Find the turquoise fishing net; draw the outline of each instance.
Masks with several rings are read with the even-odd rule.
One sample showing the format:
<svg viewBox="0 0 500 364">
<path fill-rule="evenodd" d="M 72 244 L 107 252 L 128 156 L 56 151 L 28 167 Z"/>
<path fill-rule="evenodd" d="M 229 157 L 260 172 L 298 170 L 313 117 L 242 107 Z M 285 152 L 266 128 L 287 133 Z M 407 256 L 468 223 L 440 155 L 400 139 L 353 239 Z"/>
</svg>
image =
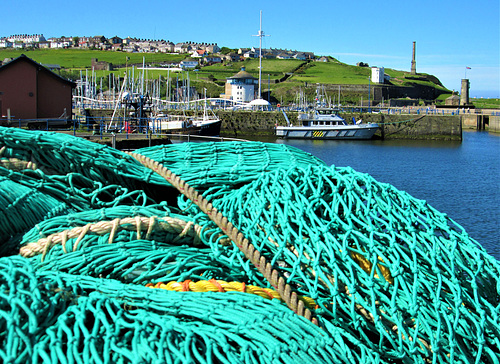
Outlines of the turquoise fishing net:
<svg viewBox="0 0 500 364">
<path fill-rule="evenodd" d="M 282 144 L 270 144 L 259 142 L 208 142 L 201 145 L 197 143 L 183 143 L 139 149 L 134 152 L 150 158 L 167 166 L 173 172 L 178 175 L 191 186 L 201 190 L 216 186 L 229 185 L 233 186 L 254 180 L 261 175 L 279 168 L 286 169 L 297 166 L 318 165 L 326 165 L 323 161 L 299 149 Z"/>
<path fill-rule="evenodd" d="M 13 240 L 21 238 L 22 234 L 39 222 L 51 217 L 70 212 L 73 208 L 64 201 L 45 194 L 35 188 L 24 185 L 2 175 L 0 170 L 0 256 L 12 254 L 17 246 Z"/>
<path fill-rule="evenodd" d="M 39 272 L 23 257 L 0 258 L 0 277 L 2 318 L 0 322 L 0 357 L 4 363 L 19 362 L 59 362 L 104 363 L 147 362 L 155 363 L 196 362 L 203 363 L 224 362 L 229 363 L 248 362 L 252 363 L 269 362 L 297 363 L 340 362 L 352 357 L 340 334 L 334 338 L 325 335 L 320 328 L 310 324 L 276 301 L 265 300 L 257 296 L 238 293 L 216 293 L 172 292 L 86 276 L 66 274 L 53 271 Z"/>
<path fill-rule="evenodd" d="M 500 263 L 445 214 L 406 193 L 349 168 L 330 167 L 310 154 L 288 146 L 254 142 L 182 143 L 141 149 L 136 152 L 158 161 L 187 181 L 233 223 L 286 279 L 298 294 L 313 298 L 318 326 L 295 314 L 281 302 L 239 292 L 174 292 L 144 286 L 149 283 L 214 279 L 270 288 L 270 284 L 208 216 L 155 172 L 142 166 L 127 154 L 67 135 L 0 128 L 0 232 L 3 255 L 0 262 L 0 357 L 5 362 L 243 362 L 456 363 L 500 363 Z M 29 203 L 14 203 L 30 195 Z"/>
<path fill-rule="evenodd" d="M 249 184 L 213 200 L 213 205 L 241 230 L 246 232 L 262 254 L 273 258 L 272 263 L 285 262 L 282 269 L 299 293 L 314 298 L 321 308 L 322 316 L 334 322 L 349 323 L 346 328 L 353 336 L 362 337 L 372 350 L 402 358 L 413 356 L 413 361 L 426 352 L 435 361 L 441 362 L 461 360 L 474 361 L 474 353 L 482 352 L 488 360 L 497 361 L 500 334 L 499 317 L 499 265 L 497 260 L 488 254 L 459 226 L 444 214 L 435 210 L 424 201 L 418 200 L 388 184 L 380 184 L 368 175 L 358 173 L 350 168 L 328 168 L 319 166 L 300 169 L 279 170 L 266 174 Z M 369 271 L 364 270 L 358 260 L 359 255 L 372 263 Z M 432 354 L 418 342 L 423 339 L 432 350 Z M 379 333 L 377 340 L 371 339 L 374 331 Z M 385 279 L 383 270 L 390 272 L 390 278 Z M 374 320 L 360 319 L 365 314 Z"/>
</svg>

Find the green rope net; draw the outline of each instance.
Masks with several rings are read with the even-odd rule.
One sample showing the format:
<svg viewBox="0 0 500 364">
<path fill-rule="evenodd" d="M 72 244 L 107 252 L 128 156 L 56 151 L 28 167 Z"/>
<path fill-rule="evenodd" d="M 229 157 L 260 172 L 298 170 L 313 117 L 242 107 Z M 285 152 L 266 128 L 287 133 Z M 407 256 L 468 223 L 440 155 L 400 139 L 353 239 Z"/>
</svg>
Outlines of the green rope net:
<svg viewBox="0 0 500 364">
<path fill-rule="evenodd" d="M 309 154 L 288 146 L 253 142 L 183 143 L 140 149 L 136 153 L 156 161 L 195 188 L 201 197 L 178 186 L 176 180 L 163 178 L 157 163 L 147 167 L 128 154 L 67 135 L 0 128 L 0 263 L 0 357 L 3 362 L 118 363 L 122 362 L 325 363 L 500 363 L 500 263 L 490 255 L 455 222 L 423 201 L 351 169 L 331 167 Z M 177 292 L 145 286 L 152 283 L 202 281 L 206 280 L 234 281 L 254 286 L 277 289 L 285 302 L 242 292 Z M 286 306 L 289 293 L 314 299 L 311 320 Z M 260 268 L 221 222 L 228 220 L 261 256 Z M 268 266 L 287 283 L 286 290 L 276 286 L 261 266 Z M 198 203 L 201 198 L 225 218 L 216 220 Z"/>
</svg>

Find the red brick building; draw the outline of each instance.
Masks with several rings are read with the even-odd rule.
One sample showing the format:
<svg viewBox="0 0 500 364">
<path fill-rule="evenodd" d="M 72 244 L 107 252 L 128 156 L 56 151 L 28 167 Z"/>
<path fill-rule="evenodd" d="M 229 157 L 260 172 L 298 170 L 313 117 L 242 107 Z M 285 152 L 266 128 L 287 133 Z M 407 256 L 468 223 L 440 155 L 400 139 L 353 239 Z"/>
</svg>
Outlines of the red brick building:
<svg viewBox="0 0 500 364">
<path fill-rule="evenodd" d="M 77 86 L 71 81 L 65 79 L 54 73 L 28 57 L 21 55 L 8 63 L 0 67 L 0 119 L 5 118 L 9 115 L 15 119 L 66 119 L 70 120 L 72 117 L 72 89 Z"/>
</svg>

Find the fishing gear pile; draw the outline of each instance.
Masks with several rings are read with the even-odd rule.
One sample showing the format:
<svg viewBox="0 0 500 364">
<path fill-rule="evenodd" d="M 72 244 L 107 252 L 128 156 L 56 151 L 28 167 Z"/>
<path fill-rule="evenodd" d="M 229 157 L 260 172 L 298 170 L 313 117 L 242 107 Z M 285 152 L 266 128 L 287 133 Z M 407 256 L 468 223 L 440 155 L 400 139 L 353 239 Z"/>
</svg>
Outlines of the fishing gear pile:
<svg viewBox="0 0 500 364">
<path fill-rule="evenodd" d="M 287 145 L 256 142 L 217 142 L 172 144 L 141 149 L 129 154 L 69 135 L 0 127 L 0 358 L 2 362 L 133 363 L 339 363 L 500 363 L 500 262 L 486 252 L 460 225 L 422 200 L 347 167 L 329 166 L 314 156 Z"/>
</svg>

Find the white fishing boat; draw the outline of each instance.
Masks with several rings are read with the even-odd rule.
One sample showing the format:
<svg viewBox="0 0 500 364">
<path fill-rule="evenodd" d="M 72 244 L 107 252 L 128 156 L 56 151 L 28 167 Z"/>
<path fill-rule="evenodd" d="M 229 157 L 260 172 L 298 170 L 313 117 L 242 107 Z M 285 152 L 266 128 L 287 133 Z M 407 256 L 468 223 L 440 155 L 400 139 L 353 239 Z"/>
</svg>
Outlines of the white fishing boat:
<svg viewBox="0 0 500 364">
<path fill-rule="evenodd" d="M 220 136 L 221 121 L 212 111 L 212 115 L 209 115 L 205 105 L 203 114 L 189 117 L 185 115 L 167 115 L 163 113 L 159 113 L 149 119 L 149 129 L 157 133 L 164 133 L 187 134 L 207 136 Z"/>
<path fill-rule="evenodd" d="M 192 128 L 193 133 L 195 130 L 187 119 L 184 115 L 167 115 L 160 113 L 155 115 L 149 119 L 149 129 L 157 133 L 177 133 L 183 131 L 187 131 Z"/>
<path fill-rule="evenodd" d="M 364 139 L 371 139 L 377 130 L 379 125 L 375 123 L 368 123 L 364 124 L 361 120 L 355 121 L 351 124 L 337 114 L 336 109 L 324 107 L 326 108 L 315 108 L 309 112 L 298 114 L 298 125 L 292 125 L 284 111 L 283 113 L 287 122 L 287 126 L 276 126 L 276 136 L 284 138 L 315 139 L 345 139 L 349 140 Z"/>
</svg>

